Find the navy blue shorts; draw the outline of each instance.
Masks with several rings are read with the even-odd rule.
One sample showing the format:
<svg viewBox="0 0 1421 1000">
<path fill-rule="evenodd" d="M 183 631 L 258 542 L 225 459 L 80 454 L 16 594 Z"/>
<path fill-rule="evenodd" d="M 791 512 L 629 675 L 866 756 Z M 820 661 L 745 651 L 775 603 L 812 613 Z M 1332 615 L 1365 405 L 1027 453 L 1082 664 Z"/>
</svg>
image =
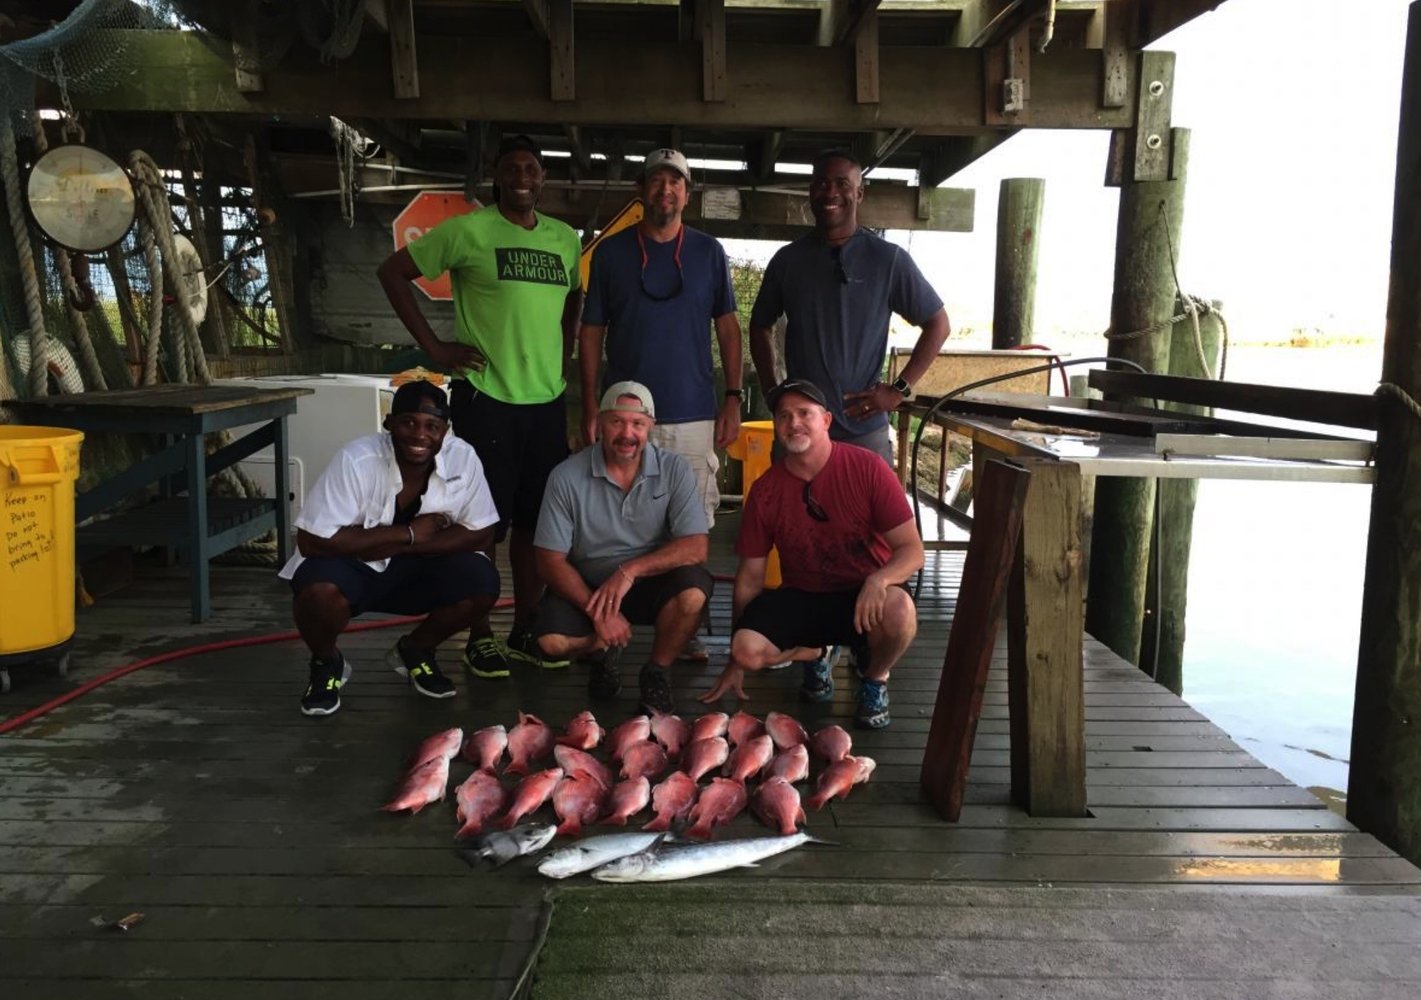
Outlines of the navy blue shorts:
<svg viewBox="0 0 1421 1000">
<path fill-rule="evenodd" d="M 508 404 L 475 390 L 465 378 L 455 380 L 451 390 L 451 421 L 454 432 L 476 449 L 500 519 L 495 538 L 502 542 L 510 526 L 531 532 L 536 529 L 548 477 L 552 469 L 568 457 L 566 408 L 563 396 L 543 404 Z"/>
<path fill-rule="evenodd" d="M 854 612 L 859 590 L 832 592 L 814 592 L 782 587 L 764 590 L 749 603 L 733 626 L 733 630 L 747 629 L 762 634 L 781 651 L 797 647 L 809 647 L 842 644 L 858 649 L 866 644 L 866 637 L 854 630 Z"/>
<path fill-rule="evenodd" d="M 630 624 L 653 625 L 662 608 L 666 603 L 687 590 L 698 589 L 709 599 L 714 587 L 713 577 L 702 564 L 675 568 L 662 574 L 636 579 L 623 598 L 620 611 Z M 549 589 L 540 602 L 533 631 L 535 638 L 550 634 L 580 637 L 591 635 L 594 631 L 593 622 L 583 611 Z"/>
<path fill-rule="evenodd" d="M 353 616 L 374 612 L 405 615 L 419 615 L 475 597 L 496 599 L 500 591 L 500 579 L 497 571 L 487 557 L 478 552 L 459 552 L 442 555 L 396 555 L 381 573 L 362 561 L 347 557 L 309 557 L 300 564 L 290 582 L 295 594 L 314 583 L 334 583 L 350 605 Z"/>
</svg>

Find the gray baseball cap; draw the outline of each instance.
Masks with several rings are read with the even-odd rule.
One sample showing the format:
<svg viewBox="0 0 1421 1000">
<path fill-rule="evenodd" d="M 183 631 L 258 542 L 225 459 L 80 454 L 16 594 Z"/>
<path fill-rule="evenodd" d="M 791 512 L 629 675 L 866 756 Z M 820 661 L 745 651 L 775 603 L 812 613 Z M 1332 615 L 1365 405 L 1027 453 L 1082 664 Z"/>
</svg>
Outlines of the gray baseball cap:
<svg viewBox="0 0 1421 1000">
<path fill-rule="evenodd" d="M 615 411 L 641 413 L 655 419 L 654 401 L 649 389 L 639 382 L 628 380 L 623 380 L 610 385 L 601 397 L 600 412 Z M 640 401 L 640 407 L 620 401 L 622 397 L 633 397 Z"/>
<path fill-rule="evenodd" d="M 678 150 L 667 148 L 654 149 L 646 155 L 641 175 L 644 180 L 655 170 L 663 167 L 673 169 L 682 175 L 688 183 L 692 181 L 691 171 L 686 157 Z"/>
</svg>

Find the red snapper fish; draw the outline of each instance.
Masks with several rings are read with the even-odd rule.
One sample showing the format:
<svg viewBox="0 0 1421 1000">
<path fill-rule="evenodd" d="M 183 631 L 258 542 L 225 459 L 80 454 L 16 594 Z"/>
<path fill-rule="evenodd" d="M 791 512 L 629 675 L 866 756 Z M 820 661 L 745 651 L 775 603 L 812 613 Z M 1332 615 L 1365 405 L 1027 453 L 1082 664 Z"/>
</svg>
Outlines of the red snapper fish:
<svg viewBox="0 0 1421 1000">
<path fill-rule="evenodd" d="M 555 745 L 554 732 L 538 717 L 520 711 L 518 723 L 508 735 L 508 749 L 511 761 L 506 770 L 507 774 L 527 775 L 530 771 L 530 766 L 548 755 Z"/>
<path fill-rule="evenodd" d="M 689 742 L 693 743 L 703 739 L 724 736 L 727 732 L 729 717 L 723 712 L 712 712 L 699 717 L 692 725 Z"/>
<path fill-rule="evenodd" d="M 835 762 L 848 755 L 852 747 L 852 738 L 841 726 L 831 724 L 815 732 L 809 743 L 810 748 L 818 756 L 831 763 Z"/>
<path fill-rule="evenodd" d="M 816 783 L 816 790 L 805 803 L 812 809 L 819 810 L 829 801 L 835 797 L 846 798 L 853 785 L 867 781 L 877 763 L 870 758 L 857 758 L 850 755 L 828 766 L 820 775 Z"/>
<path fill-rule="evenodd" d="M 577 715 L 568 723 L 565 734 L 556 739 L 557 745 L 568 746 L 585 751 L 594 749 L 601 741 L 606 731 L 598 724 L 592 712 L 584 710 Z"/>
<path fill-rule="evenodd" d="M 410 770 L 404 777 L 393 798 L 382 809 L 389 812 L 399 812 L 407 809 L 417 814 L 425 805 L 444 799 L 449 773 L 449 759 L 442 756 L 436 757 Z"/>
<path fill-rule="evenodd" d="M 796 833 L 799 824 L 806 822 L 806 817 L 802 807 L 798 790 L 784 778 L 769 778 L 762 782 L 756 790 L 751 802 L 751 809 L 760 820 L 773 829 L 777 829 L 782 836 Z"/>
<path fill-rule="evenodd" d="M 624 749 L 622 758 L 623 766 L 621 772 L 622 777 L 629 779 L 640 777 L 657 778 L 666 770 L 668 764 L 667 753 L 659 743 L 648 739 L 627 745 Z"/>
<path fill-rule="evenodd" d="M 700 795 L 690 815 L 692 823 L 686 835 L 693 839 L 709 840 L 714 827 L 727 824 L 744 809 L 747 803 L 747 793 L 743 783 L 724 778 L 714 778 L 709 786 Z"/>
<path fill-rule="evenodd" d="M 774 754 L 774 745 L 769 735 L 765 734 L 754 738 L 738 746 L 729 756 L 723 770 L 724 775 L 743 783 L 758 774 L 770 761 Z"/>
<path fill-rule="evenodd" d="M 765 774 L 766 779 L 778 777 L 793 783 L 807 779 L 809 772 L 809 753 L 805 745 L 799 744 L 777 754 L 770 764 Z"/>
<path fill-rule="evenodd" d="M 596 758 L 581 750 L 566 746 L 555 746 L 554 756 L 557 763 L 569 775 L 583 773 L 595 780 L 606 789 L 612 789 L 615 780 L 612 770 Z"/>
<path fill-rule="evenodd" d="M 727 730 L 728 739 L 731 744 L 737 747 L 750 740 L 765 733 L 764 724 L 755 716 L 743 711 L 739 711 L 729 719 Z"/>
<path fill-rule="evenodd" d="M 651 718 L 651 733 L 665 747 L 667 755 L 670 759 L 678 759 L 682 750 L 690 741 L 691 726 L 677 715 L 653 710 Z"/>
<path fill-rule="evenodd" d="M 651 784 L 644 775 L 619 783 L 612 790 L 610 798 L 610 811 L 602 822 L 612 825 L 625 826 L 630 818 L 646 807 L 651 797 Z"/>
<path fill-rule="evenodd" d="M 649 739 L 651 731 L 651 720 L 643 715 L 637 715 L 617 726 L 607 741 L 609 756 L 614 760 L 620 760 L 625 750 L 629 745 Z"/>
<path fill-rule="evenodd" d="M 498 764 L 508 745 L 508 735 L 504 726 L 500 724 L 481 729 L 472 734 L 463 749 L 463 757 L 481 770 L 496 773 Z"/>
<path fill-rule="evenodd" d="M 766 716 L 765 723 L 766 730 L 773 740 L 776 747 L 783 750 L 795 745 L 807 743 L 808 735 L 803 726 L 795 719 L 787 714 L 773 711 Z"/>
<path fill-rule="evenodd" d="M 725 763 L 729 754 L 728 744 L 723 737 L 715 736 L 691 742 L 685 753 L 682 762 L 684 770 L 693 781 L 699 781 L 702 776 Z"/>
<path fill-rule="evenodd" d="M 437 757 L 443 757 L 447 760 L 451 759 L 459 753 L 463 742 L 463 731 L 459 728 L 452 728 L 429 737 L 422 742 L 415 755 L 410 769 L 413 770 Z"/>
<path fill-rule="evenodd" d="M 461 825 L 455 836 L 458 841 L 482 833 L 485 825 L 507 807 L 508 793 L 493 772 L 477 769 L 455 789 L 456 819 Z"/>
<path fill-rule="evenodd" d="M 558 782 L 552 794 L 553 808 L 562 821 L 557 830 L 560 835 L 571 836 L 581 836 L 583 824 L 593 824 L 602 811 L 608 793 L 599 783 L 583 774 L 565 778 Z"/>
<path fill-rule="evenodd" d="M 521 818 L 534 812 L 551 796 L 557 784 L 564 776 L 564 771 L 560 768 L 550 768 L 525 777 L 520 783 L 514 793 L 512 803 L 506 816 L 497 824 L 501 830 L 511 830 Z"/>
<path fill-rule="evenodd" d="M 643 831 L 657 832 L 670 830 L 673 821 L 683 820 L 688 816 L 697 798 L 698 788 L 696 781 L 684 772 L 675 770 L 652 790 L 652 807 L 656 814 L 654 819 L 642 827 Z"/>
</svg>

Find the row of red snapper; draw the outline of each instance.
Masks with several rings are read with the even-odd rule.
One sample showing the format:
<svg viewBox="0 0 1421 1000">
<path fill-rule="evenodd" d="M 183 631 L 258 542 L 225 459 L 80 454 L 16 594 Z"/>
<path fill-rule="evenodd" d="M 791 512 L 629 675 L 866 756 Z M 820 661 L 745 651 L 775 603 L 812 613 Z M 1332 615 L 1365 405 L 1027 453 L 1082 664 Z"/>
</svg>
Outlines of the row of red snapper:
<svg viewBox="0 0 1421 1000">
<path fill-rule="evenodd" d="M 461 754 L 477 768 L 455 791 L 459 840 L 479 835 L 489 826 L 507 830 L 551 800 L 562 835 L 580 836 L 583 826 L 597 822 L 623 826 L 650 804 L 656 816 L 641 829 L 664 832 L 689 821 L 686 837 L 704 839 L 749 807 L 764 823 L 784 834 L 793 834 L 806 819 L 797 784 L 810 776 L 810 753 L 826 762 L 806 803 L 815 810 L 869 779 L 876 765 L 872 758 L 851 755 L 852 738 L 840 725 L 829 725 L 810 735 L 793 716 L 771 711 L 763 720 L 742 711 L 732 717 L 717 711 L 688 722 L 673 714 L 636 715 L 607 735 L 589 710 L 574 716 L 561 736 L 536 716 L 520 712 L 518 724 L 510 731 L 500 724 L 475 731 L 465 742 L 462 729 L 452 728 L 425 739 L 386 811 L 417 811 L 445 796 L 451 759 Z M 509 760 L 502 774 L 522 777 L 515 788 L 506 787 L 497 774 L 506 752 Z M 592 754 L 600 745 L 620 768 L 618 772 Z M 534 771 L 533 767 L 551 754 L 558 766 Z M 698 782 L 719 767 L 721 774 L 703 788 Z M 758 777 L 758 784 L 751 794 L 748 784 Z"/>
</svg>

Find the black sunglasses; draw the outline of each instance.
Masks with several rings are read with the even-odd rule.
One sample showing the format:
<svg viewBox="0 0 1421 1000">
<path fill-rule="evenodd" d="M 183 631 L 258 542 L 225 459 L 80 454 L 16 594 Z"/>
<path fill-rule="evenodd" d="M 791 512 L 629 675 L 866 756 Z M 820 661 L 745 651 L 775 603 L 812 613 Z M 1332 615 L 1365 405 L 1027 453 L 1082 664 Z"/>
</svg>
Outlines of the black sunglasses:
<svg viewBox="0 0 1421 1000">
<path fill-rule="evenodd" d="M 811 483 L 806 480 L 802 493 L 802 498 L 806 511 L 813 520 L 825 524 L 829 519 L 829 515 L 811 495 Z"/>
<path fill-rule="evenodd" d="M 835 276 L 838 282 L 842 284 L 846 284 L 850 283 L 850 279 L 844 268 L 842 260 L 842 247 L 833 247 L 831 250 L 831 256 L 833 261 Z"/>
<path fill-rule="evenodd" d="M 648 289 L 646 282 L 646 270 L 649 260 L 642 234 L 638 227 L 635 232 L 641 255 L 640 283 L 643 294 L 651 300 L 661 302 L 677 298 L 684 291 L 684 277 L 680 255 L 684 239 L 685 227 L 679 229 L 673 254 L 673 260 L 676 270 L 676 283 L 673 290 L 668 294 L 655 293 Z"/>
</svg>

